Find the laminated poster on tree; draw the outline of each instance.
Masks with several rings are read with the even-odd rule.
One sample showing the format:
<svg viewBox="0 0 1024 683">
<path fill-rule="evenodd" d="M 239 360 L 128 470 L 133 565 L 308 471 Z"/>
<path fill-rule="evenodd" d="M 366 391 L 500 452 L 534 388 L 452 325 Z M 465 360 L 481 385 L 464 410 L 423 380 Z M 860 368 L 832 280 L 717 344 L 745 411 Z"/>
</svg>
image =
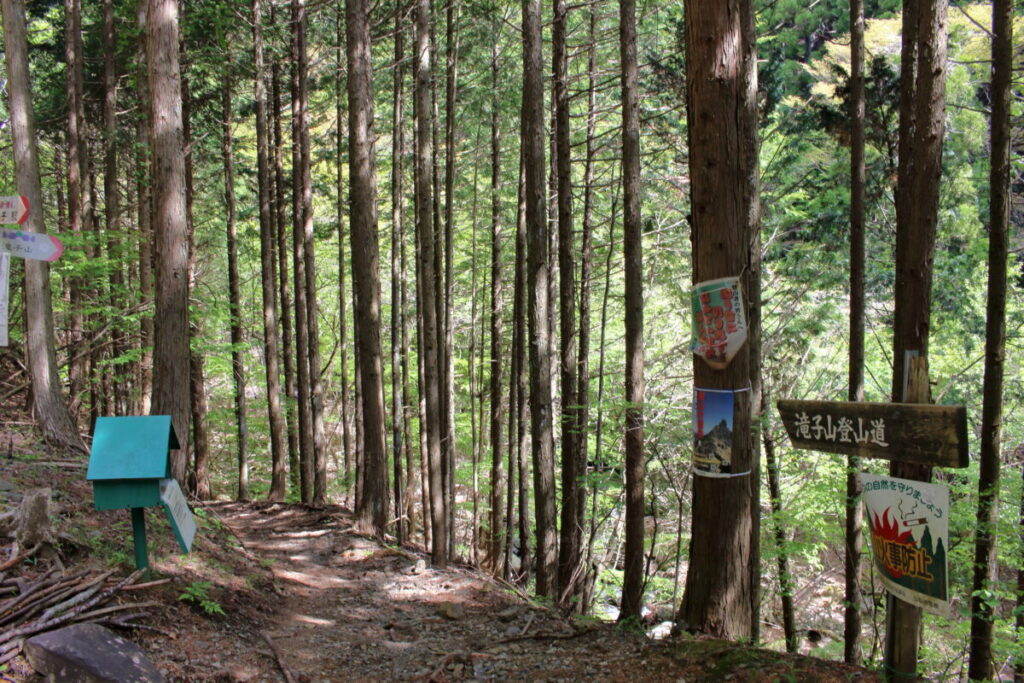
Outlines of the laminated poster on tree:
<svg viewBox="0 0 1024 683">
<path fill-rule="evenodd" d="M 704 359 L 713 369 L 725 369 L 747 339 L 747 326 L 744 312 L 742 291 L 738 275 L 697 283 L 694 287 L 691 296 L 693 341 L 692 347 L 695 354 Z"/>
<path fill-rule="evenodd" d="M 861 473 L 860 478 L 863 486 L 865 515 L 869 527 L 871 544 L 875 565 L 887 590 L 900 599 L 937 615 L 950 617 L 951 607 L 948 600 L 947 564 L 949 501 L 948 489 L 941 485 Z"/>
</svg>

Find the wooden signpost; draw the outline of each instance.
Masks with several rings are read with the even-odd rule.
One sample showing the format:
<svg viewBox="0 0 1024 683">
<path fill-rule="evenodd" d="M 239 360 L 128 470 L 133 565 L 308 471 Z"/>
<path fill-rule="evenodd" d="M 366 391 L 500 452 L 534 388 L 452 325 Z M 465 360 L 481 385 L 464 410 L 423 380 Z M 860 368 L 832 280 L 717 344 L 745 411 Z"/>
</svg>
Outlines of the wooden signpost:
<svg viewBox="0 0 1024 683">
<path fill-rule="evenodd" d="M 886 459 L 893 462 L 945 467 L 964 468 L 968 466 L 966 411 L 964 407 L 937 406 L 926 403 L 877 403 L 780 400 L 777 405 L 793 447 L 868 458 Z M 888 619 L 885 666 L 888 680 L 914 680 L 917 656 L 920 610 L 892 595 Z M 915 384 L 923 384 L 927 395 L 927 371 L 921 358 L 923 377 Z"/>
<path fill-rule="evenodd" d="M 966 411 L 965 407 L 902 403 L 830 402 L 819 401 L 779 400 L 777 406 L 794 447 L 866 458 L 872 458 L 934 466 L 960 468 L 968 466 Z"/>
</svg>

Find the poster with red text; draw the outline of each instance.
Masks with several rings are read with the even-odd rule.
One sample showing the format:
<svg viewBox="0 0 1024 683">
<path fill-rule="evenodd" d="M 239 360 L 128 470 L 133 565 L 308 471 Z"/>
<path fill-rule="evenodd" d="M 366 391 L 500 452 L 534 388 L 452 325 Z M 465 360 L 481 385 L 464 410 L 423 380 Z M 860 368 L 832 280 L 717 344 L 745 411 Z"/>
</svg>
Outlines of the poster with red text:
<svg viewBox="0 0 1024 683">
<path fill-rule="evenodd" d="M 728 365 L 747 339 L 747 326 L 744 313 L 742 291 L 738 277 L 728 277 L 699 283 L 694 286 L 691 299 L 693 340 L 692 347 L 694 353 L 704 359 L 712 368 L 723 369 Z"/>
<path fill-rule="evenodd" d="M 888 591 L 899 599 L 941 616 L 950 616 L 947 579 L 948 523 L 949 501 L 948 489 L 940 485 L 861 473 L 863 498 L 875 567 Z"/>
</svg>

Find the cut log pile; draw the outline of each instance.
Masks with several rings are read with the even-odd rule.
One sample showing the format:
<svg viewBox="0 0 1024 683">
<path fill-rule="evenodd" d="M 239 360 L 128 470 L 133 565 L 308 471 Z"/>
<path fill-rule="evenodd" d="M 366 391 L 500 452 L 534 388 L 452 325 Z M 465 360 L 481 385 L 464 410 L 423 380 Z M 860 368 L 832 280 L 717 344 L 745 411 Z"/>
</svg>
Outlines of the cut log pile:
<svg viewBox="0 0 1024 683">
<path fill-rule="evenodd" d="M 146 570 L 138 570 L 120 580 L 112 579 L 113 571 L 97 573 L 83 572 L 66 575 L 56 568 L 34 577 L 0 575 L 0 665 L 19 654 L 25 639 L 34 635 L 75 623 L 95 623 L 109 626 L 138 627 L 134 621 L 146 615 L 143 610 L 161 604 L 153 601 L 109 605 L 116 595 L 136 583 Z"/>
</svg>

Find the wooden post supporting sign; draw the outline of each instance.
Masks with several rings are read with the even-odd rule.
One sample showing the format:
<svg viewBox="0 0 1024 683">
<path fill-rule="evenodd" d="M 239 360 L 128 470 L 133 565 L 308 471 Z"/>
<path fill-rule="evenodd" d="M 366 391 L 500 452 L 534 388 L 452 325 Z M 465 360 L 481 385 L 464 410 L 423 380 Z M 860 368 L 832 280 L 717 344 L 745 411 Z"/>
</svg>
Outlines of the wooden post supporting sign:
<svg viewBox="0 0 1024 683">
<path fill-rule="evenodd" d="M 959 468 L 968 467 L 966 409 L 961 406 L 939 406 L 929 404 L 928 376 L 926 358 L 908 358 L 910 367 L 904 403 L 881 403 L 780 400 L 777 405 L 793 447 L 867 458 L 885 459 L 901 465 L 900 476 L 905 479 L 928 482 L 933 466 Z M 916 680 L 916 668 L 920 642 L 921 608 L 890 595 L 887 622 L 885 657 L 886 679 L 893 681 Z"/>
</svg>

